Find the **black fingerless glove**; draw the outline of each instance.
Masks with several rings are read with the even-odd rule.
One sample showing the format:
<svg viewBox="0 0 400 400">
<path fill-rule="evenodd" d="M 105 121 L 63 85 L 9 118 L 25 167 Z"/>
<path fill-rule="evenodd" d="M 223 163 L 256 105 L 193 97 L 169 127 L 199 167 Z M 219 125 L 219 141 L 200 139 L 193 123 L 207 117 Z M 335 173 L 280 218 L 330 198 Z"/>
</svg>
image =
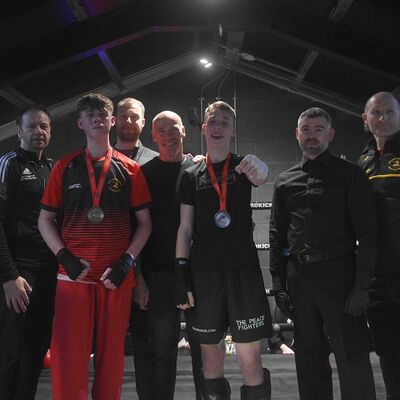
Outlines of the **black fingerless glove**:
<svg viewBox="0 0 400 400">
<path fill-rule="evenodd" d="M 117 288 L 121 285 L 129 271 L 135 267 L 135 260 L 132 255 L 128 253 L 124 253 L 111 267 L 112 271 L 110 273 L 107 277 Z"/>
<path fill-rule="evenodd" d="M 173 293 L 174 301 L 176 305 L 185 304 L 187 301 L 187 292 L 192 290 L 191 280 L 190 275 L 190 261 L 186 258 L 176 258 L 174 266 L 174 280 Z"/>
<path fill-rule="evenodd" d="M 61 264 L 71 280 L 75 280 L 81 274 L 85 267 L 80 261 L 80 259 L 72 254 L 67 248 L 63 248 L 57 253 L 56 257 L 60 265 Z"/>
</svg>

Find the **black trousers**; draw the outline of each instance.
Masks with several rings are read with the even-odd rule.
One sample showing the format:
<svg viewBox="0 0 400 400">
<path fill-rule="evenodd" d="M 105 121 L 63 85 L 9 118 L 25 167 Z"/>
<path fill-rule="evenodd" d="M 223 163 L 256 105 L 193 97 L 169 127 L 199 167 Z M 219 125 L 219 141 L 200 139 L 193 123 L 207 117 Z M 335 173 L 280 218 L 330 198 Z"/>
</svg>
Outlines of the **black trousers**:
<svg viewBox="0 0 400 400">
<path fill-rule="evenodd" d="M 354 284 L 355 266 L 352 257 L 346 256 L 321 262 L 308 264 L 300 264 L 295 261 L 289 261 L 287 275 L 289 289 L 294 305 L 294 332 L 295 356 L 300 400 L 333 400 L 332 379 L 332 372 L 329 360 L 329 352 L 333 352 L 335 356 L 339 378 L 342 400 L 375 400 L 376 396 L 372 370 L 369 358 L 369 350 L 370 340 L 365 316 L 356 317 L 344 313 L 345 302 Z"/>
<path fill-rule="evenodd" d="M 7 307 L 4 294 L 3 285 L 0 285 L 0 400 L 29 400 L 34 399 L 44 357 L 50 345 L 52 323 L 54 312 L 54 302 L 56 283 L 56 268 L 47 268 L 38 271 L 21 270 L 20 275 L 26 279 L 33 289 L 30 295 L 30 303 L 26 312 L 18 314 L 12 309 Z"/>
<path fill-rule="evenodd" d="M 176 378 L 178 342 L 180 335 L 180 319 L 181 311 L 176 308 L 172 296 L 172 275 L 164 272 L 159 272 L 146 277 L 150 292 L 148 310 L 144 311 L 139 308 L 137 304 L 133 302 L 129 327 L 133 344 L 133 348 L 136 384 L 136 389 L 140 400 L 172 400 L 174 396 Z M 201 352 L 199 344 L 194 341 L 190 330 L 188 330 L 188 339 L 191 349 L 192 363 L 196 392 L 196 398 L 200 400 L 201 368 Z M 185 312 L 185 317 L 190 319 L 191 311 Z M 191 326 L 191 321 L 186 324 Z"/>
<path fill-rule="evenodd" d="M 372 335 L 374 348 L 379 357 L 387 394 L 387 400 L 400 400 L 400 274 L 389 274 L 381 276 L 376 276 L 373 280 L 371 287 L 371 305 L 368 311 L 368 320 Z"/>
</svg>

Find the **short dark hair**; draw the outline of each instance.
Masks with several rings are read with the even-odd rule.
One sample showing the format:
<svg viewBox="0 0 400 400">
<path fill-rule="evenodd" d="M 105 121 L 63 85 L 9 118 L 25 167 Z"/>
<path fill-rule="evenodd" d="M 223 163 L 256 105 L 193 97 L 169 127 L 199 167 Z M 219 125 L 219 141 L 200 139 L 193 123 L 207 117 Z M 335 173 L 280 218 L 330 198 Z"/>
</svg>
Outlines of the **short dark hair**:
<svg viewBox="0 0 400 400">
<path fill-rule="evenodd" d="M 88 110 L 101 110 L 105 109 L 112 114 L 114 109 L 113 102 L 107 97 L 99 93 L 91 93 L 81 97 L 78 101 L 77 106 L 77 111 L 79 118 L 82 112 Z"/>
<path fill-rule="evenodd" d="M 226 111 L 232 115 L 234 122 L 236 118 L 236 113 L 234 109 L 227 103 L 223 101 L 217 101 L 210 104 L 209 104 L 205 111 L 205 121 L 209 115 L 210 114 L 216 110 Z"/>
<path fill-rule="evenodd" d="M 141 109 L 143 113 L 144 116 L 145 112 L 145 108 L 144 104 L 140 101 L 134 98 L 125 98 L 118 102 L 117 106 L 117 110 L 118 112 L 119 108 L 127 105 L 130 106 L 138 105 Z"/>
<path fill-rule="evenodd" d="M 300 120 L 304 118 L 312 118 L 310 119 L 319 118 L 324 118 L 331 125 L 332 121 L 331 117 L 327 111 L 319 107 L 312 107 L 308 109 L 301 113 L 298 119 L 298 126 L 300 121 Z"/>
<path fill-rule="evenodd" d="M 16 125 L 20 127 L 21 127 L 23 117 L 26 113 L 34 111 L 40 111 L 46 114 L 50 121 L 51 121 L 51 117 L 49 112 L 47 108 L 45 106 L 38 104 L 32 104 L 30 105 L 25 107 L 18 112 L 16 119 Z"/>
</svg>

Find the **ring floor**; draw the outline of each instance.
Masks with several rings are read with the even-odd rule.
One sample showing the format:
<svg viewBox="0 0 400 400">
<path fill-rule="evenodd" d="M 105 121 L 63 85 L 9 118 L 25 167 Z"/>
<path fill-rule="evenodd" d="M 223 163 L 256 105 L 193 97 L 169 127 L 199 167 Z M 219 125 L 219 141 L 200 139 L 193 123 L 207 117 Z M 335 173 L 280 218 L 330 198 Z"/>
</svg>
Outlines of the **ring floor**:
<svg viewBox="0 0 400 400">
<path fill-rule="evenodd" d="M 269 368 L 271 372 L 272 390 L 272 400 L 298 400 L 296 373 L 293 355 L 263 354 L 263 366 Z M 191 367 L 190 355 L 186 352 L 180 352 L 178 358 L 178 368 L 175 395 L 174 400 L 195 400 L 194 388 Z M 242 380 L 235 356 L 226 355 L 225 374 L 230 383 L 232 391 L 232 400 L 240 400 L 239 392 Z M 132 356 L 125 356 L 125 368 L 121 400 L 138 400 L 135 388 L 133 362 Z M 375 380 L 377 396 L 377 400 L 386 400 L 386 395 L 378 358 L 375 353 L 371 353 L 371 359 Z M 46 369 L 42 373 L 37 393 L 36 400 L 47 400 L 51 399 L 51 393 L 50 370 Z M 331 363 L 333 371 L 334 389 L 334 400 L 340 400 L 338 381 L 335 362 L 333 356 L 331 356 Z"/>
</svg>

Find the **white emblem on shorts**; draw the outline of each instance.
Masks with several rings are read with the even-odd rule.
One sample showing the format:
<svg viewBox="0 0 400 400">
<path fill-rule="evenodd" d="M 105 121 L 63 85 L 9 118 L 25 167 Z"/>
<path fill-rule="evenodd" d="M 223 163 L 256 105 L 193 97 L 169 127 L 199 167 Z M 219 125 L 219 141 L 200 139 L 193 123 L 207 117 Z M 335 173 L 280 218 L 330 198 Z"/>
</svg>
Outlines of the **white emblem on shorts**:
<svg viewBox="0 0 400 400">
<path fill-rule="evenodd" d="M 247 330 L 256 329 L 261 327 L 264 326 L 264 321 L 265 317 L 264 315 L 260 315 L 260 316 L 246 320 L 236 320 L 237 328 L 239 330 Z"/>
</svg>

